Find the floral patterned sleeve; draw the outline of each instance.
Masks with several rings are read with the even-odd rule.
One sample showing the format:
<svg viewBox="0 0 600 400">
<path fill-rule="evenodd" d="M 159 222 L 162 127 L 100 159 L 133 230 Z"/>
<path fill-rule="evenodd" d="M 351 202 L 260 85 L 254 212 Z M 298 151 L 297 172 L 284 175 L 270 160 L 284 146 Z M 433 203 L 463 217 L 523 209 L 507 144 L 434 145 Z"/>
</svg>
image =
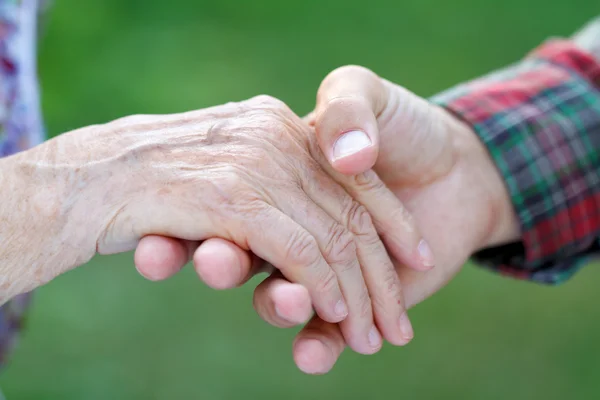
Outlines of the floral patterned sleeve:
<svg viewBox="0 0 600 400">
<path fill-rule="evenodd" d="M 44 133 L 42 124 L 38 93 L 36 65 L 36 43 L 38 16 L 42 7 L 41 0 L 0 0 L 0 157 L 4 157 L 37 145 L 43 140 Z M 0 307 L 0 365 L 4 364 L 22 326 L 31 295 L 27 294 L 17 297 Z"/>
</svg>

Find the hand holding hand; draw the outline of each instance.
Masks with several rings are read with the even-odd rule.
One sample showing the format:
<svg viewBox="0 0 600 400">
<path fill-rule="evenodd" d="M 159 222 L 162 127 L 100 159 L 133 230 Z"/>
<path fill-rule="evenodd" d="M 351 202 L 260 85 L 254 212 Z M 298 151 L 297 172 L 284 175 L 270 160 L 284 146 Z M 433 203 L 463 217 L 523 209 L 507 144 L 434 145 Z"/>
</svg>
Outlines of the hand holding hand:
<svg viewBox="0 0 600 400">
<path fill-rule="evenodd" d="M 376 230 L 382 233 L 392 254 L 414 269 L 427 269 L 433 264 L 429 254 L 419 252 L 424 242 L 397 199 L 375 175 L 357 179 L 334 172 L 325 161 L 308 127 L 280 101 L 264 96 L 247 101 L 188 113 L 163 116 L 135 116 L 65 134 L 37 148 L 3 161 L 14 167 L 14 178 L 40 190 L 27 203 L 33 208 L 18 215 L 32 215 L 35 208 L 44 207 L 55 216 L 41 250 L 62 248 L 62 252 L 46 258 L 32 251 L 28 254 L 39 263 L 40 279 L 29 279 L 35 270 L 20 269 L 16 259 L 4 266 L 17 276 L 3 294 L 6 298 L 44 283 L 61 273 L 88 260 L 96 253 L 107 254 L 132 250 L 142 238 L 157 235 L 187 240 L 187 248 L 173 249 L 172 258 L 181 260 L 192 244 L 208 239 L 197 251 L 201 271 L 219 244 L 236 244 L 234 256 L 242 257 L 245 269 L 250 265 L 246 250 L 275 266 L 285 278 L 306 287 L 319 316 L 329 322 L 340 323 L 346 341 L 357 351 L 370 355 L 381 347 L 381 333 L 390 341 L 401 344 L 407 342 L 402 330 L 411 325 L 405 315 L 400 285 L 392 263 Z M 143 251 L 136 259 L 144 265 Z M 166 238 L 166 245 L 178 243 Z M 40 189 L 51 181 L 52 187 Z M 406 231 L 395 229 L 405 225 Z"/>
<path fill-rule="evenodd" d="M 320 146 L 333 168 L 345 174 L 357 174 L 358 179 L 374 176 L 371 167 L 404 204 L 431 245 L 437 261 L 436 268 L 425 273 L 407 269 L 401 261 L 395 260 L 396 269 L 402 283 L 406 306 L 412 307 L 443 287 L 460 269 L 471 255 L 479 249 L 516 240 L 519 236 L 518 225 L 504 184 L 488 153 L 471 128 L 446 111 L 361 67 L 344 67 L 333 72 L 323 82 L 318 94 L 316 110 L 307 119 L 315 127 Z M 338 327 L 315 316 L 299 334 L 294 346 L 294 356 L 299 367 L 307 373 L 323 373 L 331 369 L 346 344 Z M 255 293 L 255 307 L 262 318 L 276 326 L 287 327 L 310 313 L 307 291 L 277 275 L 260 284 Z M 227 270 L 204 271 L 206 276 L 225 275 Z M 400 232 L 405 227 L 396 225 Z"/>
</svg>

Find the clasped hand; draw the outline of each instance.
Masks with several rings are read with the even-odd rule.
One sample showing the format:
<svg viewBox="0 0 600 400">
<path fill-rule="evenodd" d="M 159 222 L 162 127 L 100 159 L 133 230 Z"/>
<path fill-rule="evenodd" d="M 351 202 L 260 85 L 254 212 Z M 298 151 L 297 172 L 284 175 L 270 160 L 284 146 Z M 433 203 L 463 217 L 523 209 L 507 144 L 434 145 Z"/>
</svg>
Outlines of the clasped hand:
<svg viewBox="0 0 600 400">
<path fill-rule="evenodd" d="M 35 181 L 56 180 L 69 208 L 68 218 L 57 218 L 52 228 L 63 242 L 76 243 L 73 264 L 58 264 L 43 278 L 44 282 L 98 253 L 109 254 L 136 249 L 135 259 L 138 270 L 149 279 L 158 280 L 174 275 L 191 257 L 198 274 L 212 287 L 223 289 L 238 286 L 260 271 L 271 270 L 271 275 L 256 288 L 254 304 L 261 317 L 275 326 L 288 327 L 309 321 L 294 344 L 294 356 L 299 368 L 308 373 L 327 373 L 346 345 L 363 355 L 378 352 L 384 339 L 395 345 L 406 345 L 414 334 L 405 310 L 438 290 L 455 274 L 474 251 L 518 237 L 514 216 L 502 181 L 486 151 L 471 129 L 454 116 L 363 68 L 346 66 L 331 73 L 320 86 L 315 111 L 302 120 L 281 102 L 268 96 L 187 113 L 157 116 L 138 115 L 62 135 L 28 154 L 17 170 Z M 22 282 L 13 284 L 12 294 L 33 288 Z"/>
</svg>

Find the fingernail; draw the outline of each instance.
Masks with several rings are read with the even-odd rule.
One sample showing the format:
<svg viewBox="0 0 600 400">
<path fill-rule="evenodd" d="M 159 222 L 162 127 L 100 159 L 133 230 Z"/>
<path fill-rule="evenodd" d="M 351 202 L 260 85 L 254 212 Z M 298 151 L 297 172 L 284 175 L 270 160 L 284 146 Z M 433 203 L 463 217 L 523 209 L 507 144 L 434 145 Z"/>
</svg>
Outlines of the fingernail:
<svg viewBox="0 0 600 400">
<path fill-rule="evenodd" d="M 432 253 L 431 249 L 425 240 L 421 240 L 418 246 L 418 251 L 422 262 L 424 266 L 429 268 L 434 267 L 435 264 L 434 259 L 433 253 Z"/>
<path fill-rule="evenodd" d="M 336 304 L 334 310 L 335 314 L 340 317 L 346 317 L 348 314 L 348 310 L 346 305 L 344 301 L 343 300 L 339 300 Z"/>
<path fill-rule="evenodd" d="M 374 348 L 378 348 L 381 344 L 382 339 L 380 334 L 378 330 L 375 326 L 373 326 L 370 331 L 368 335 L 368 339 L 370 346 Z"/>
<path fill-rule="evenodd" d="M 399 325 L 401 333 L 403 337 L 406 341 L 408 341 L 412 340 L 414 336 L 414 332 L 410 321 L 406 312 L 404 312 L 401 316 L 399 321 Z"/>
<path fill-rule="evenodd" d="M 335 160 L 345 157 L 358 152 L 372 145 L 372 143 L 370 139 L 364 132 L 356 130 L 357 131 L 350 131 L 346 133 L 339 137 L 334 146 L 333 151 L 333 156 Z"/>
<path fill-rule="evenodd" d="M 275 311 L 278 317 L 286 321 L 291 322 L 287 317 L 282 314 L 284 313 L 282 313 L 277 305 L 275 305 Z"/>
</svg>

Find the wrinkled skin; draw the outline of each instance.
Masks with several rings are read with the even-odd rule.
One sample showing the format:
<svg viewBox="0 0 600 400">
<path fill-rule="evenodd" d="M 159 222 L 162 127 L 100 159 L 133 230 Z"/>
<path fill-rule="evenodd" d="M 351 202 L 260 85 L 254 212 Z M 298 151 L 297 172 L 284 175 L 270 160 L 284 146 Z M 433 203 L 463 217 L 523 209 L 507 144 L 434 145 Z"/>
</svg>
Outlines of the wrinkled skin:
<svg viewBox="0 0 600 400">
<path fill-rule="evenodd" d="M 432 267 L 432 260 L 419 252 L 424 242 L 402 205 L 374 174 L 352 177 L 335 172 L 326 162 L 308 126 L 281 102 L 265 95 L 250 100 L 182 114 L 155 116 L 144 115 L 134 116 L 68 133 L 29 151 L 2 160 L 3 184 L 14 191 L 13 199 L 24 199 L 17 214 L 9 203 L 0 210 L 4 222 L 1 234 L 4 245 L 1 252 L 4 300 L 45 283 L 62 273 L 86 262 L 96 253 L 109 254 L 133 250 L 142 238 L 159 235 L 187 241 L 186 252 L 205 239 L 220 239 L 236 246 L 239 251 L 250 252 L 279 270 L 281 276 L 306 288 L 312 305 L 323 320 L 340 324 L 345 339 L 358 353 L 371 354 L 381 347 L 382 335 L 390 342 L 401 345 L 411 339 L 410 324 L 405 314 L 400 282 L 379 234 L 383 237 L 392 255 L 413 268 L 423 270 Z M 25 252 L 34 237 L 37 245 Z M 17 256 L 27 252 L 26 261 Z M 31 232 L 44 232 L 37 237 Z"/>
<path fill-rule="evenodd" d="M 402 282 L 407 308 L 417 304 L 436 292 L 458 273 L 468 258 L 479 249 L 518 240 L 519 228 L 506 188 L 488 153 L 470 127 L 446 111 L 361 67 L 343 67 L 330 74 L 321 85 L 317 99 L 317 108 L 306 120 L 316 129 L 315 134 L 328 161 L 336 171 L 349 175 L 367 173 L 372 168 L 410 212 L 429 243 L 437 261 L 435 269 L 427 272 L 419 272 L 405 267 L 402 262 L 395 260 L 395 268 Z M 261 317 L 275 326 L 287 327 L 305 322 L 310 316 L 309 293 L 299 285 L 288 282 L 276 272 L 257 287 L 254 299 L 255 308 Z M 338 326 L 314 316 L 299 334 L 294 345 L 294 356 L 299 368 L 308 373 L 325 373 L 331 369 L 347 343 Z M 221 288 L 232 287 L 244 282 L 249 274 L 259 271 L 246 254 L 227 243 L 206 241 L 202 251 L 195 252 L 195 265 L 205 265 L 200 274 L 211 286 Z M 156 270 L 169 271 L 186 258 L 164 260 L 162 264 L 151 264 L 152 255 L 162 251 L 170 253 L 164 246 L 166 238 L 152 238 L 152 245 L 139 244 L 137 262 L 139 270 L 149 266 Z M 346 157 L 336 158 L 334 148 L 342 133 L 361 130 L 369 136 L 372 145 Z M 172 243 L 172 249 L 182 248 L 186 243 Z"/>
</svg>

